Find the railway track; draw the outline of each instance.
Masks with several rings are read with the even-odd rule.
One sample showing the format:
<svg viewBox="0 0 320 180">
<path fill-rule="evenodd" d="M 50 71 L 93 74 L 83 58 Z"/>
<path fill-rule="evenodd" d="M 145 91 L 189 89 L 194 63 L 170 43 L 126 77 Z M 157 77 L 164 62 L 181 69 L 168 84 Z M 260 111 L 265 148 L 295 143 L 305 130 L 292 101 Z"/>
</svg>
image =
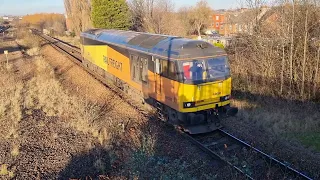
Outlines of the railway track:
<svg viewBox="0 0 320 180">
<path fill-rule="evenodd" d="M 77 48 L 66 43 L 56 38 L 51 37 L 43 34 L 35 30 L 32 30 L 34 34 L 38 35 L 39 36 L 49 43 L 50 45 L 60 52 L 64 53 L 66 55 L 73 60 L 79 65 L 81 65 L 78 63 L 82 63 L 82 59 L 81 52 L 80 48 Z"/>
<path fill-rule="evenodd" d="M 179 132 L 205 152 L 214 157 L 219 159 L 232 167 L 242 174 L 248 179 L 306 179 L 310 180 L 313 179 L 303 173 L 291 167 L 289 163 L 283 162 L 267 154 L 234 136 L 226 131 L 222 129 L 209 133 L 204 134 L 192 135 L 185 133 L 177 128 Z M 44 35 L 34 30 L 33 33 L 41 37 L 56 49 L 66 55 L 79 65 L 82 66 L 82 58 L 80 49 L 67 44 L 64 42 L 52 37 Z"/>
<path fill-rule="evenodd" d="M 218 130 L 210 133 L 197 135 L 191 135 L 183 133 L 184 137 L 185 136 L 200 148 L 204 151 L 217 158 L 225 162 L 234 168 L 248 179 L 306 179 L 310 180 L 312 179 L 303 173 L 291 167 L 289 163 L 281 161 L 270 155 L 269 155 L 234 136 L 223 129 Z"/>
</svg>

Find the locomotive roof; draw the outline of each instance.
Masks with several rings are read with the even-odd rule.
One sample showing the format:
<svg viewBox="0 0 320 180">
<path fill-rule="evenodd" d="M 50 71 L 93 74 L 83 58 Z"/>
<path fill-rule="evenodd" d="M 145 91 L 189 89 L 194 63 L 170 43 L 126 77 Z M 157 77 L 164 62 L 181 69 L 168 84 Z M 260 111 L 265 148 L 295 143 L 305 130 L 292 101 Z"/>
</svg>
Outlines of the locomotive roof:
<svg viewBox="0 0 320 180">
<path fill-rule="evenodd" d="M 95 29 L 91 29 L 81 33 L 81 36 L 101 42 L 121 46 L 148 53 L 168 58 L 169 59 L 186 59 L 216 56 L 222 55 L 226 54 L 224 50 L 214 46 L 207 42 L 199 40 L 195 40 L 183 38 L 176 36 L 172 36 L 156 34 L 144 33 L 140 32 L 117 30 Z"/>
</svg>

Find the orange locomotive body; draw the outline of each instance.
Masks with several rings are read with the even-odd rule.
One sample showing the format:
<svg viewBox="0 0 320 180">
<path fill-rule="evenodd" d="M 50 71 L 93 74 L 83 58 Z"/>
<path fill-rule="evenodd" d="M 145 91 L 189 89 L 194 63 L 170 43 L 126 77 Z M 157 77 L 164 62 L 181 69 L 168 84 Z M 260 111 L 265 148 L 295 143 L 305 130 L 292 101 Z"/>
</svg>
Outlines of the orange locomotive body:
<svg viewBox="0 0 320 180">
<path fill-rule="evenodd" d="M 145 101 L 157 107 L 163 115 L 165 119 L 173 123 L 182 125 L 187 132 L 194 134 L 207 132 L 219 128 L 218 121 L 219 114 L 235 115 L 238 109 L 230 107 L 231 85 L 231 81 L 230 70 L 226 53 L 221 49 L 213 46 L 207 42 L 182 38 L 178 37 L 127 31 L 113 30 L 93 29 L 85 32 L 81 33 L 81 50 L 85 66 L 96 72 L 104 78 L 108 79 L 121 89 L 135 96 L 139 96 Z"/>
</svg>

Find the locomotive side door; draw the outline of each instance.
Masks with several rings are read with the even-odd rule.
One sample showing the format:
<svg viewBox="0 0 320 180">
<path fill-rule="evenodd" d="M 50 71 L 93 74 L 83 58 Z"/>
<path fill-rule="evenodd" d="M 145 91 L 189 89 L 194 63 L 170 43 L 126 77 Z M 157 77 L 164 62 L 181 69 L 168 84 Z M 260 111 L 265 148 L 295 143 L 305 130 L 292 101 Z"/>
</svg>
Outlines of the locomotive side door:
<svg viewBox="0 0 320 180">
<path fill-rule="evenodd" d="M 155 90 L 157 98 L 158 99 L 160 99 L 161 91 L 161 87 L 162 89 L 161 84 L 162 86 L 161 81 L 161 75 L 160 77 L 161 68 L 160 59 L 156 58 L 155 61 Z"/>
</svg>

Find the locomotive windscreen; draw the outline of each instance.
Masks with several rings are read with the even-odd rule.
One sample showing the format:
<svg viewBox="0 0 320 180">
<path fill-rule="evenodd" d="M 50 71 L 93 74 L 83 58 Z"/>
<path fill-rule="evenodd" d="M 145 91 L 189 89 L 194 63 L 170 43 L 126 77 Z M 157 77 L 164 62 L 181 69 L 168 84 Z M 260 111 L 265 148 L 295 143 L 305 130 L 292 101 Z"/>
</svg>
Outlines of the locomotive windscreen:
<svg viewBox="0 0 320 180">
<path fill-rule="evenodd" d="M 221 57 L 217 57 L 208 59 L 201 60 L 203 59 L 198 59 L 187 61 L 181 61 L 179 62 L 182 72 L 184 78 L 184 82 L 200 83 L 201 82 L 209 82 L 218 80 L 222 80 L 226 79 L 230 77 L 230 69 L 228 61 L 228 59 L 225 55 Z"/>
</svg>

